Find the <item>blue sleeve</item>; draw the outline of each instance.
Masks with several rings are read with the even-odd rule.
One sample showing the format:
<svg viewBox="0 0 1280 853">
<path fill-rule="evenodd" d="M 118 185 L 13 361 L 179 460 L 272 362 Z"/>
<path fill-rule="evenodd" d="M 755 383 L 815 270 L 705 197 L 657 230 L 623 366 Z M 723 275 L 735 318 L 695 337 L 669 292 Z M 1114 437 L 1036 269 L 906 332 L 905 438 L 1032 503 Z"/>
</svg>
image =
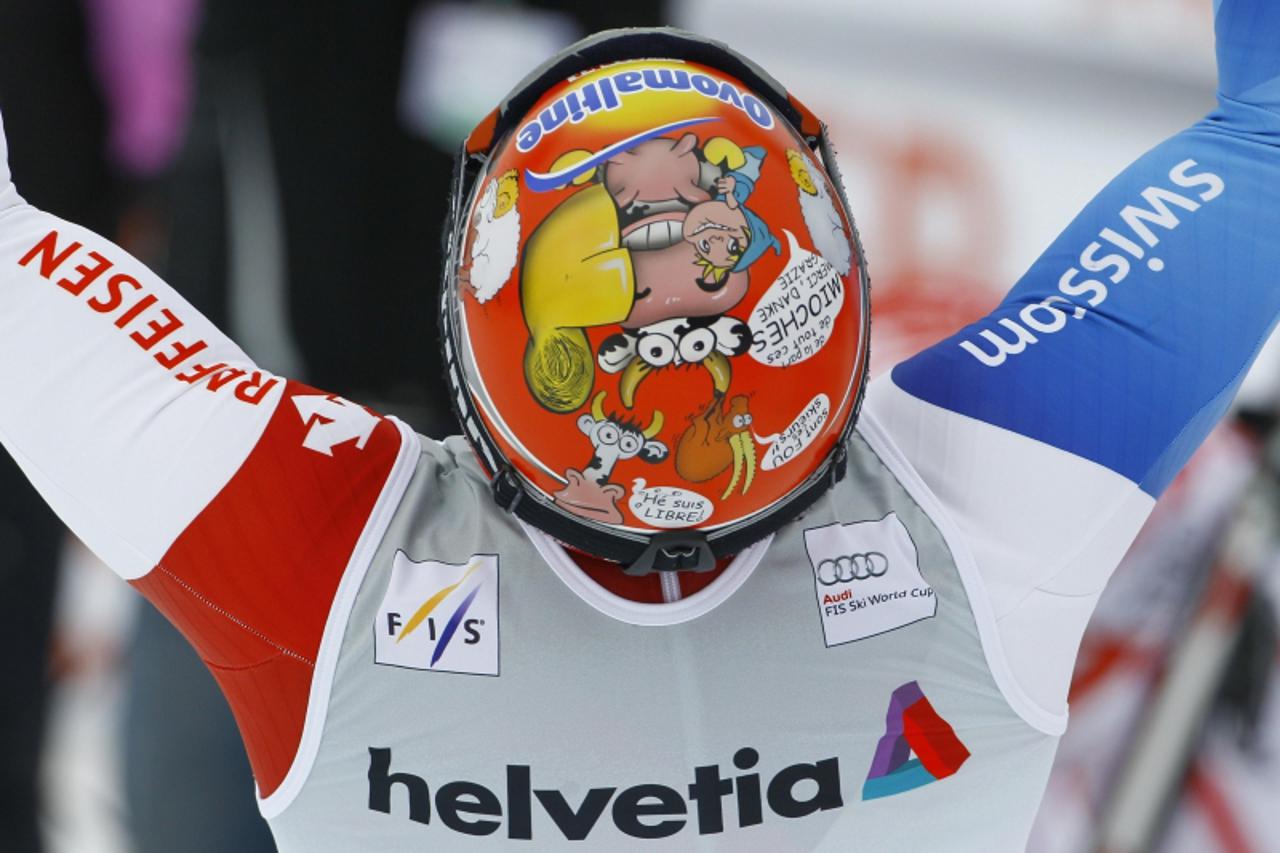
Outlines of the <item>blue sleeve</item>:
<svg viewBox="0 0 1280 853">
<path fill-rule="evenodd" d="M 893 382 L 906 392 L 941 407 L 1017 433 L 1104 465 L 1157 497 L 1223 413 L 1280 312 L 1280 3 L 1275 0 L 1220 0 L 1215 4 L 1220 82 L 1218 108 L 1205 119 L 1147 153 L 1104 188 L 1031 267 L 992 314 L 893 369 Z"/>
</svg>

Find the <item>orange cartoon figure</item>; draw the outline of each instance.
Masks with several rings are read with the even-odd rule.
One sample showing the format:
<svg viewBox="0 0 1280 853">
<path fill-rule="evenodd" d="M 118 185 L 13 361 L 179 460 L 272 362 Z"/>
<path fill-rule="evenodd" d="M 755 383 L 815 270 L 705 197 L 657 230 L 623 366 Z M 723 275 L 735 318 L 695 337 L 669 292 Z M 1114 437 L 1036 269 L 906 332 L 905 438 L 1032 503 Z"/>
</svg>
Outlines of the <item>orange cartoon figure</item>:
<svg viewBox="0 0 1280 853">
<path fill-rule="evenodd" d="M 724 397 L 718 397 L 692 420 L 678 441 L 675 459 L 676 472 L 687 481 L 698 483 L 710 481 L 732 467 L 732 477 L 720 499 L 727 499 L 741 480 L 743 495 L 750 487 L 756 474 L 756 451 L 750 428 L 752 421 L 746 396 L 738 395 L 729 400 L 727 411 L 723 409 Z"/>
</svg>

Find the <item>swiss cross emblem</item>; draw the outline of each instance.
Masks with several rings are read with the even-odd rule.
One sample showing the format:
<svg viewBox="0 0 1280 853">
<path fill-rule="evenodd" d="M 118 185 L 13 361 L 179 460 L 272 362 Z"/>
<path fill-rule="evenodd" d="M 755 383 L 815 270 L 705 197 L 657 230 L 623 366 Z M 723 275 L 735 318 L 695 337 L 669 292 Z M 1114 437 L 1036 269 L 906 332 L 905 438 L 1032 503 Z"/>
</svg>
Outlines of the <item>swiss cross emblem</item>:
<svg viewBox="0 0 1280 853">
<path fill-rule="evenodd" d="M 332 457 L 335 446 L 354 441 L 356 449 L 363 450 L 381 419 L 363 407 L 336 395 L 301 395 L 291 398 L 302 420 L 308 428 L 302 447 Z"/>
</svg>

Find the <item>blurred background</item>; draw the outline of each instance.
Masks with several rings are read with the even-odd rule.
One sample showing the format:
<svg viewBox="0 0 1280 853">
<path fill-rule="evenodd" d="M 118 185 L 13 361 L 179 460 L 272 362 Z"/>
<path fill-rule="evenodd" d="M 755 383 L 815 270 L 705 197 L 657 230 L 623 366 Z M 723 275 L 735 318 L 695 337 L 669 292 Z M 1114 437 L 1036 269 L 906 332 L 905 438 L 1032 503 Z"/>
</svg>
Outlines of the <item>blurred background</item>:
<svg viewBox="0 0 1280 853">
<path fill-rule="evenodd" d="M 1082 204 L 1131 159 L 1213 107 L 1211 0 L 712 0 L 596 2 L 412 2 L 408 0 L 0 0 L 0 92 L 16 181 L 30 202 L 108 235 L 145 260 L 268 368 L 399 415 L 430 436 L 453 432 L 439 367 L 433 312 L 451 153 L 470 126 L 537 62 L 582 35 L 608 26 L 676 24 L 725 41 L 761 63 L 828 122 L 872 268 L 876 373 L 988 311 Z M 1084 643 L 1072 697 L 1072 719 L 1030 847 L 1031 851 L 1280 851 L 1280 709 L 1274 603 L 1280 584 L 1270 565 L 1228 569 L 1219 553 L 1242 501 L 1264 502 L 1279 357 L 1265 353 L 1241 408 L 1216 432 L 1163 502 L 1104 598 Z M 189 853 L 274 850 L 255 808 L 248 766 L 225 704 L 195 656 L 155 613 L 60 530 L 5 459 L 0 461 L 0 624 L 6 653 L 0 699 L 0 849 L 17 853 Z"/>
</svg>

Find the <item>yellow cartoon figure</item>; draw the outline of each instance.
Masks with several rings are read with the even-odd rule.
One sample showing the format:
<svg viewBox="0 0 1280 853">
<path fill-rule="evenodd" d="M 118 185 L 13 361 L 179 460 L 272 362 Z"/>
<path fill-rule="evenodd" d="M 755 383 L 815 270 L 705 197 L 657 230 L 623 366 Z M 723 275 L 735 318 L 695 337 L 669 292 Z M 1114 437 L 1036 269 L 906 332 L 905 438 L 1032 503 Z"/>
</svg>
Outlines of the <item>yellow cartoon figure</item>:
<svg viewBox="0 0 1280 853">
<path fill-rule="evenodd" d="M 804 192 L 810 195 L 817 195 L 817 189 L 803 157 L 798 150 L 788 149 L 786 153 L 787 162 L 793 179 L 799 188 Z"/>
<path fill-rule="evenodd" d="M 630 253 L 622 247 L 616 207 L 605 186 L 596 183 L 570 196 L 533 232 L 526 245 L 521 278 L 521 299 L 530 339 L 525 351 L 524 368 L 526 382 L 537 402 L 556 413 L 570 413 L 585 404 L 593 387 L 596 363 L 584 328 L 622 322 L 631 311 L 635 294 L 635 280 Z"/>
<path fill-rule="evenodd" d="M 518 198 L 519 192 L 519 184 L 516 169 L 509 169 L 498 178 L 496 184 L 496 201 L 493 213 L 494 218 L 500 218 L 513 209 Z"/>
<path fill-rule="evenodd" d="M 521 264 L 521 302 L 530 336 L 524 359 L 525 381 L 538 403 L 553 411 L 566 414 L 583 406 L 591 395 L 597 367 L 607 373 L 623 373 L 619 392 L 624 406 L 633 407 L 638 383 L 652 370 L 692 362 L 705 366 L 719 394 L 727 390 L 731 373 L 728 358 L 746 352 L 751 340 L 745 323 L 724 315 L 744 298 L 749 284 L 743 257 L 753 260 L 768 246 L 777 247 L 762 222 L 738 202 L 749 193 L 759 161 L 729 139 L 713 136 L 701 146 L 693 133 L 656 137 L 610 152 L 572 150 L 559 155 L 549 174 L 565 176 L 542 191 L 574 189 L 529 237 Z M 617 324 L 624 328 L 593 353 L 586 329 Z M 696 235 L 685 233 L 686 219 L 694 208 L 703 226 Z M 722 241 L 717 217 L 732 219 L 734 234 Z M 667 338 L 673 355 L 664 361 Z M 647 349 L 637 344 L 643 339 L 654 345 Z"/>
</svg>

